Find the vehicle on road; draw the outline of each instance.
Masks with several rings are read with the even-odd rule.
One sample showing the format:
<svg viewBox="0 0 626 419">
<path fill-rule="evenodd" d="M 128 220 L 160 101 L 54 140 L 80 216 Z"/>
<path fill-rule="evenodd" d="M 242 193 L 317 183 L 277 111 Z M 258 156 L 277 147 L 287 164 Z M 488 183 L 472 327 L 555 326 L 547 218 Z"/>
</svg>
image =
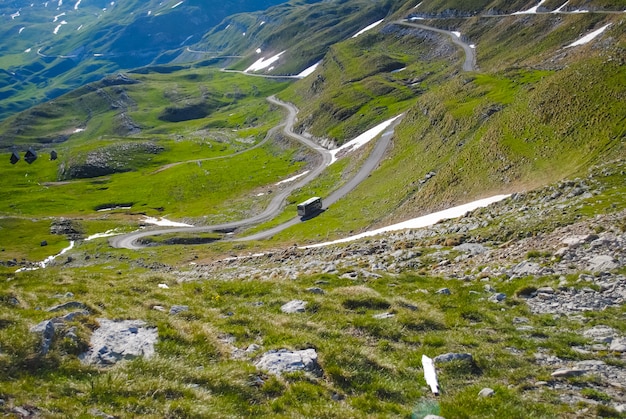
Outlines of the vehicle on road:
<svg viewBox="0 0 626 419">
<path fill-rule="evenodd" d="M 302 217 L 309 217 L 321 211 L 322 207 L 322 201 L 320 197 L 313 197 L 297 205 L 297 214 Z"/>
</svg>

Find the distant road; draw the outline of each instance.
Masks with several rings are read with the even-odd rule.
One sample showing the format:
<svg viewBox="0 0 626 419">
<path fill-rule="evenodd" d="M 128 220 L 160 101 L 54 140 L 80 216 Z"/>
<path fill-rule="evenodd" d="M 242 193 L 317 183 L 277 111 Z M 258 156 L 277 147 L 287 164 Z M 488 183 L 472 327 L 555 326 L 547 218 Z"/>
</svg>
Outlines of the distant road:
<svg viewBox="0 0 626 419">
<path fill-rule="evenodd" d="M 446 35 L 450 38 L 452 42 L 463 50 L 465 54 L 465 60 L 462 67 L 464 71 L 477 71 L 475 49 L 468 44 L 462 41 L 461 38 L 454 33 L 450 31 L 445 30 L 403 20 L 398 20 L 392 23 L 396 24 L 431 31 Z"/>
<path fill-rule="evenodd" d="M 294 182 L 278 193 L 274 197 L 264 211 L 252 217 L 243 220 L 207 226 L 191 227 L 163 228 L 144 230 L 118 236 L 114 236 L 109 239 L 110 245 L 117 248 L 138 249 L 145 247 L 136 243 L 139 239 L 151 236 L 170 233 L 198 233 L 234 229 L 267 221 L 279 214 L 286 199 L 295 189 L 303 187 L 314 179 L 330 164 L 332 157 L 330 152 L 308 139 L 294 132 L 293 128 L 298 110 L 294 105 L 280 101 L 273 96 L 266 98 L 269 102 L 282 107 L 288 111 L 285 121 L 273 129 L 282 127 L 286 134 L 320 154 L 320 164 L 298 182 Z"/>
</svg>

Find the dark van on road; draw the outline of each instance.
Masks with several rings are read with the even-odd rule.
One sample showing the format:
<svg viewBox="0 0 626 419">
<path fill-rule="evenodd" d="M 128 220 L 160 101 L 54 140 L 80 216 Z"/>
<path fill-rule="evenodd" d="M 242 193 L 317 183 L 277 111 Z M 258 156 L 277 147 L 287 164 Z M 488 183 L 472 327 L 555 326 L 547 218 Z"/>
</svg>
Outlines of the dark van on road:
<svg viewBox="0 0 626 419">
<path fill-rule="evenodd" d="M 322 207 L 322 201 L 320 197 L 313 197 L 297 205 L 297 212 L 300 217 L 308 217 L 313 215 L 321 211 Z"/>
</svg>

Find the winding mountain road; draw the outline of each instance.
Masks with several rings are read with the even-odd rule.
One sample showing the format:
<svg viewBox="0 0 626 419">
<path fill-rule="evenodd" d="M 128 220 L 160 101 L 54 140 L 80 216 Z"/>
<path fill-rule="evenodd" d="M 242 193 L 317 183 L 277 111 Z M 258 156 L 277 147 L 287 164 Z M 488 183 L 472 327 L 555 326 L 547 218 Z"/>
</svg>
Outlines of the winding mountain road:
<svg viewBox="0 0 626 419">
<path fill-rule="evenodd" d="M 460 47 L 464 51 L 465 59 L 462 67 L 464 71 L 468 72 L 477 70 L 475 49 L 470 45 L 462 41 L 462 39 L 454 32 L 441 29 L 407 21 L 408 20 L 398 20 L 393 22 L 395 24 L 421 29 L 438 33 L 448 36 L 454 44 Z"/>
<path fill-rule="evenodd" d="M 280 106 L 287 110 L 287 116 L 284 122 L 270 130 L 268 138 L 273 131 L 282 127 L 285 134 L 318 153 L 321 159 L 320 164 L 297 183 L 292 184 L 274 196 L 264 211 L 252 217 L 242 220 L 207 226 L 146 229 L 123 235 L 110 237 L 109 242 L 113 247 L 136 250 L 145 247 L 137 243 L 140 239 L 151 236 L 172 233 L 199 233 L 234 229 L 267 221 L 278 215 L 286 200 L 293 191 L 306 185 L 319 175 L 332 162 L 332 155 L 329 150 L 323 148 L 309 139 L 293 131 L 298 110 L 294 105 L 280 101 L 275 96 L 271 96 L 266 99 L 274 105 Z M 345 196 L 365 180 L 378 165 L 391 141 L 395 128 L 403 118 L 399 117 L 383 131 L 373 150 L 357 174 L 341 187 L 323 199 L 324 205 L 324 210 Z M 448 36 L 454 44 L 462 48 L 465 54 L 465 60 L 463 64 L 463 71 L 476 71 L 476 57 L 474 48 L 461 40 L 456 33 L 403 20 L 399 20 L 392 23 L 435 32 Z M 255 234 L 235 239 L 237 241 L 258 240 L 268 238 L 302 221 L 301 217 L 295 217 L 290 220 L 272 228 Z M 293 76 L 281 76 L 284 78 L 293 78 Z M 222 70 L 242 73 L 234 70 Z M 249 75 L 255 74 L 243 73 Z"/>
<path fill-rule="evenodd" d="M 280 101 L 272 95 L 266 99 L 271 103 L 287 109 L 287 116 L 284 122 L 276 128 L 282 127 L 284 132 L 289 136 L 320 154 L 320 164 L 299 181 L 292 184 L 275 195 L 264 211 L 252 217 L 242 220 L 207 226 L 147 229 L 119 236 L 114 236 L 109 239 L 111 246 L 118 248 L 124 248 L 136 250 L 144 247 L 137 243 L 139 239 L 151 236 L 170 233 L 198 233 L 234 229 L 267 221 L 276 216 L 280 211 L 287 197 L 296 189 L 305 186 L 321 173 L 331 162 L 332 156 L 330 152 L 303 136 L 294 132 L 293 128 L 298 110 L 294 105 Z"/>
</svg>

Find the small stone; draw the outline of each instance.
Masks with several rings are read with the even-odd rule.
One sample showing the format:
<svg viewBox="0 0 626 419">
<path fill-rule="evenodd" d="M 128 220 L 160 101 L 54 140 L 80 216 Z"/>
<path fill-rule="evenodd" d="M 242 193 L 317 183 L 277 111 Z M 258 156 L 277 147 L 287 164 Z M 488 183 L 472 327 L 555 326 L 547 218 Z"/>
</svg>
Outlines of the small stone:
<svg viewBox="0 0 626 419">
<path fill-rule="evenodd" d="M 479 397 L 483 398 L 492 397 L 494 394 L 495 396 L 495 391 L 493 389 L 489 388 L 483 388 L 478 394 Z"/>
<path fill-rule="evenodd" d="M 176 315 L 180 313 L 185 312 L 189 310 L 189 307 L 186 305 L 175 305 L 171 307 L 169 313 L 171 315 Z"/>
<path fill-rule="evenodd" d="M 538 381 L 534 383 L 535 388 L 536 387 L 543 387 L 548 386 L 549 383 L 546 381 Z"/>
<path fill-rule="evenodd" d="M 261 346 L 257 344 L 250 344 L 246 350 L 247 353 L 251 353 L 255 352 L 261 348 Z"/>
<path fill-rule="evenodd" d="M 41 240 L 40 246 L 43 247 L 47 246 L 48 244 L 49 243 L 45 240 L 43 240 L 42 242 Z"/>
<path fill-rule="evenodd" d="M 373 314 L 373 318 L 378 319 L 384 319 L 391 318 L 395 316 L 395 314 L 386 312 L 387 313 L 382 313 L 374 315 Z"/>
<path fill-rule="evenodd" d="M 514 325 L 515 324 L 522 324 L 529 323 L 529 319 L 525 317 L 514 317 L 512 321 Z"/>
<path fill-rule="evenodd" d="M 550 294 L 554 294 L 555 292 L 555 290 L 551 287 L 541 287 L 535 292 L 539 293 Z"/>
<path fill-rule="evenodd" d="M 154 305 L 156 306 L 151 307 L 155 310 L 159 311 L 164 312 L 166 311 L 165 307 L 158 305 Z"/>
<path fill-rule="evenodd" d="M 86 309 L 87 307 L 82 303 L 75 301 L 71 301 L 66 303 L 65 303 L 55 306 L 49 308 L 45 311 L 51 312 L 55 312 L 64 310 L 69 309 Z"/>
<path fill-rule="evenodd" d="M 485 292 L 494 293 L 496 292 L 495 288 L 493 288 L 493 286 L 489 284 L 485 284 L 484 287 Z"/>
<path fill-rule="evenodd" d="M 609 350 L 615 352 L 619 352 L 623 353 L 626 352 L 626 338 L 618 338 L 612 340 Z"/>
<path fill-rule="evenodd" d="M 445 419 L 444 417 L 437 415 L 433 414 L 429 414 L 425 416 L 424 419 Z"/>
<path fill-rule="evenodd" d="M 314 294 L 318 294 L 320 295 L 325 294 L 325 291 L 322 289 L 318 287 L 309 287 L 311 288 L 307 288 L 306 291 L 311 293 Z"/>
<path fill-rule="evenodd" d="M 506 294 L 502 293 L 498 293 L 493 295 L 487 299 L 491 302 L 495 302 L 498 303 L 504 301 L 506 298 Z"/>
<path fill-rule="evenodd" d="M 451 291 L 447 288 L 442 288 L 435 292 L 438 294 L 445 295 L 451 295 Z"/>
<path fill-rule="evenodd" d="M 454 361 L 462 361 L 473 362 L 473 358 L 471 354 L 467 353 L 447 353 L 445 354 L 439 355 L 434 358 L 434 363 L 444 363 Z"/>
<path fill-rule="evenodd" d="M 304 301 L 300 300 L 293 300 L 281 306 L 281 311 L 288 314 L 299 313 L 305 312 L 308 303 Z"/>
<path fill-rule="evenodd" d="M 557 378 L 566 378 L 580 376 L 585 374 L 587 370 L 581 369 L 559 369 L 551 374 L 552 377 Z"/>
</svg>

